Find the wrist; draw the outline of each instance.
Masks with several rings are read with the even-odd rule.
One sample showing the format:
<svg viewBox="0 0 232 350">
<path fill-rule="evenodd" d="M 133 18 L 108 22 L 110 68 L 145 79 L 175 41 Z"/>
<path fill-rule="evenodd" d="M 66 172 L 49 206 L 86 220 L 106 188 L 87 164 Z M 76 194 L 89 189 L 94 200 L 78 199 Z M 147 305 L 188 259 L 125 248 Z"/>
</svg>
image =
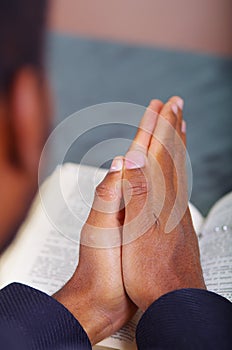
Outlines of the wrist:
<svg viewBox="0 0 232 350">
<path fill-rule="evenodd" d="M 78 321 L 81 325 L 87 334 L 90 341 L 92 345 L 94 345 L 113 333 L 113 325 L 111 320 L 103 310 L 98 306 L 93 297 L 93 295 L 89 295 L 89 290 L 83 291 L 79 290 L 78 286 L 69 281 L 62 289 L 53 295 L 53 298 L 65 306 L 69 311 Z"/>
</svg>

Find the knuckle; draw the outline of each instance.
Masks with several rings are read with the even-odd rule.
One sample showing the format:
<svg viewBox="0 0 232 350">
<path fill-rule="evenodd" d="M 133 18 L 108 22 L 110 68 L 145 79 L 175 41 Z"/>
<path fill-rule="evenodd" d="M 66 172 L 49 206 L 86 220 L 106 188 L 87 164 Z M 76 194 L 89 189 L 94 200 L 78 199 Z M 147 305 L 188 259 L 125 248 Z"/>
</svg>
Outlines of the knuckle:
<svg viewBox="0 0 232 350">
<path fill-rule="evenodd" d="M 147 187 L 144 183 L 138 182 L 134 183 L 133 183 L 131 187 L 130 185 L 129 194 L 132 196 L 143 196 L 147 194 Z"/>
<path fill-rule="evenodd" d="M 129 183 L 127 187 L 126 186 L 127 195 L 130 196 L 137 196 L 135 197 L 145 196 L 148 194 L 149 190 L 149 186 L 148 181 L 147 181 L 145 176 L 140 174 L 135 174 L 135 176 L 134 176 L 129 179 Z"/>
<path fill-rule="evenodd" d="M 96 187 L 95 194 L 95 196 L 102 199 L 113 200 L 115 198 L 116 194 L 115 190 L 113 186 L 109 186 L 109 185 L 103 182 Z"/>
</svg>

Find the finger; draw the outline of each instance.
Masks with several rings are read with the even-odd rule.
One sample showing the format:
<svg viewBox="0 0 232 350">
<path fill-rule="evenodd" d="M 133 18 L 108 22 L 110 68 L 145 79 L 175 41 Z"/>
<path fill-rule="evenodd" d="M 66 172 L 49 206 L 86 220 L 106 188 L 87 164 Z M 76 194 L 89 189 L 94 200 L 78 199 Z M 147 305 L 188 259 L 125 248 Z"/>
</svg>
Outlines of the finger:
<svg viewBox="0 0 232 350">
<path fill-rule="evenodd" d="M 149 162 L 152 164 L 157 161 L 158 161 L 163 170 L 164 175 L 166 182 L 172 183 L 173 179 L 173 173 L 174 169 L 173 164 L 173 160 L 175 152 L 175 136 L 176 132 L 178 108 L 176 104 L 170 101 L 168 101 L 164 106 L 161 111 L 157 121 L 157 124 L 153 133 L 149 149 L 148 156 Z"/>
<path fill-rule="evenodd" d="M 174 159 L 176 171 L 175 174 L 175 182 L 176 188 L 178 185 L 178 181 L 179 183 L 179 187 L 181 182 L 183 186 L 186 183 L 182 181 L 186 178 L 186 123 L 183 119 L 181 124 L 180 131 L 180 135 L 179 132 L 176 134 L 175 143 L 175 148 L 176 150 Z"/>
<path fill-rule="evenodd" d="M 185 214 L 188 207 L 188 182 L 186 164 L 186 124 L 182 117 L 182 110 L 178 107 L 176 131 L 175 136 L 175 144 L 174 165 L 174 169 L 173 180 L 174 186 L 175 200 L 173 197 L 173 206 L 165 228 L 165 232 L 171 232 L 174 227 L 181 221 Z"/>
<path fill-rule="evenodd" d="M 187 125 L 185 120 L 182 120 L 181 130 L 182 138 L 183 141 L 185 146 L 187 145 L 186 142 L 186 137 Z"/>
<path fill-rule="evenodd" d="M 181 140 L 174 159 L 175 168 L 174 177 L 175 199 L 173 202 L 173 207 L 165 227 L 165 232 L 171 232 L 180 222 L 184 217 L 188 208 L 188 203 L 189 199 L 188 192 L 188 179 L 186 157 L 186 148 L 184 142 Z M 182 137 L 185 138 L 185 136 Z"/>
<path fill-rule="evenodd" d="M 173 178 L 175 189 L 175 193 L 177 193 L 178 187 L 178 183 L 182 177 L 183 173 L 184 175 L 185 157 L 185 153 L 184 134 L 181 128 L 185 126 L 183 120 L 183 113 L 184 101 L 178 96 L 174 96 L 169 99 L 169 102 L 174 104 L 177 106 L 176 113 L 177 120 L 176 125 L 176 131 L 174 135 L 175 142 L 174 147 L 175 152 L 173 160 L 174 161 L 174 165 Z"/>
<path fill-rule="evenodd" d="M 179 203 L 186 203 L 188 199 L 188 186 L 187 179 L 186 158 L 186 122 L 182 120 L 181 131 L 181 135 L 180 137 L 177 133 L 176 138 L 175 147 L 176 149 L 174 161 L 175 165 L 175 170 L 174 179 L 175 191 L 178 198 L 179 196 Z"/>
<path fill-rule="evenodd" d="M 112 161 L 111 167 L 109 171 L 101 183 L 96 188 L 94 200 L 91 211 L 89 215 L 88 221 L 91 222 L 96 221 L 96 225 L 102 227 L 107 227 L 118 226 L 117 216 L 119 209 L 122 196 L 122 189 L 121 182 L 122 178 L 123 158 L 121 157 L 117 157 Z"/>
<path fill-rule="evenodd" d="M 160 115 L 166 120 L 168 121 L 173 128 L 177 130 L 177 131 L 182 137 L 181 133 L 182 119 L 182 114 L 184 103 L 183 99 L 177 96 L 172 96 L 169 100 L 163 107 L 161 111 L 160 110 Z M 157 121 L 157 124 L 153 134 L 153 139 L 152 137 L 150 151 L 155 151 L 156 142 L 155 138 L 159 137 L 159 133 L 162 129 L 162 133 L 163 137 L 162 141 L 164 141 L 165 135 L 169 138 L 172 133 L 172 128 L 168 128 L 168 124 L 164 122 L 163 123 L 160 117 L 159 124 Z M 165 124 L 165 128 L 163 125 L 160 124 Z M 170 109 L 171 107 L 171 112 L 173 113 L 170 113 Z"/>
<path fill-rule="evenodd" d="M 178 96 L 174 96 L 169 99 L 170 104 L 171 103 L 176 104 L 177 108 L 177 112 L 176 114 L 177 118 L 176 129 L 177 133 L 182 137 L 182 133 L 181 131 L 182 125 L 183 111 L 184 103 L 183 99 Z"/>
<path fill-rule="evenodd" d="M 125 216 L 123 228 L 123 245 L 132 242 L 143 234 L 151 227 L 154 222 L 154 215 L 153 217 L 154 206 L 151 202 L 151 183 L 149 167 L 147 163 L 147 158 L 141 151 L 129 151 L 125 157 L 123 176 L 123 195 L 125 206 Z"/>
<path fill-rule="evenodd" d="M 91 210 L 85 225 L 84 225 L 81 236 L 81 243 L 86 245 L 103 248 L 117 246 L 121 245 L 120 226 L 121 226 L 120 205 L 122 197 L 122 179 L 123 157 L 116 157 L 113 161 L 110 169 L 103 181 L 97 186 L 93 203 Z"/>
<path fill-rule="evenodd" d="M 150 142 L 156 123 L 157 119 L 157 115 L 158 115 L 163 105 L 161 101 L 156 99 L 151 101 L 144 114 L 139 125 L 136 135 L 128 151 L 132 151 L 139 150 L 145 154 L 147 154 L 148 149 Z"/>
</svg>

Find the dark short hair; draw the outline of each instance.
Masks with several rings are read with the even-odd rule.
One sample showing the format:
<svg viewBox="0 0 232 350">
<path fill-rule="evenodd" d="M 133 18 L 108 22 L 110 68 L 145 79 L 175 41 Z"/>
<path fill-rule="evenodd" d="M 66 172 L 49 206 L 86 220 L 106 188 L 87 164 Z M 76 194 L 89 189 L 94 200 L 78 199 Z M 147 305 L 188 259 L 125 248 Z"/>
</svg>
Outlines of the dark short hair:
<svg viewBox="0 0 232 350">
<path fill-rule="evenodd" d="M 11 83 L 14 76 L 21 67 L 29 65 L 39 69 L 43 67 L 43 51 L 47 6 L 47 0 L 0 0 L 0 90 L 5 90 Z"/>
</svg>

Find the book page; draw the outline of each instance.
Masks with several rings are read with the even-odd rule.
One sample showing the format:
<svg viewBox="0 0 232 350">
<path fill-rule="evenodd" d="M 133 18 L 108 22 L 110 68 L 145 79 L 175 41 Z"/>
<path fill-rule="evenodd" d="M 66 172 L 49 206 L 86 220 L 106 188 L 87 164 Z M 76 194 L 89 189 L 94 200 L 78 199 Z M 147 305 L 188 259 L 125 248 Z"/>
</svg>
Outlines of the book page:
<svg viewBox="0 0 232 350">
<path fill-rule="evenodd" d="M 213 291 L 227 298 L 232 302 L 232 192 L 231 192 L 218 201 L 213 207 L 209 213 L 202 228 L 202 236 L 199 241 L 200 246 L 202 267 L 206 284 L 208 290 Z"/>
<path fill-rule="evenodd" d="M 19 231 L 15 240 L 7 250 L 0 258 L 0 289 L 12 282 L 21 282 L 51 295 L 61 288 L 72 275 L 74 272 L 78 263 L 79 253 L 79 246 L 81 227 L 87 218 L 92 205 L 94 194 L 94 189 L 106 174 L 107 170 L 84 166 L 79 167 L 77 164 L 65 164 L 62 169 L 61 173 L 59 168 L 46 180 L 42 187 L 42 200 L 38 193 L 26 220 Z M 96 349 L 118 349 L 131 350 L 136 349 L 135 340 L 135 329 L 141 314 L 139 311 L 130 322 L 112 336 L 98 344 Z M 57 191 L 57 186 L 59 182 L 65 202 L 59 197 Z M 77 182 L 77 172 L 80 171 L 79 176 Z M 75 217 L 74 213 L 78 213 L 78 217 Z"/>
<path fill-rule="evenodd" d="M 191 203 L 189 203 L 189 207 L 191 215 L 194 228 L 198 236 L 201 232 L 201 229 L 203 225 L 204 221 L 204 217 L 203 217 L 198 209 Z"/>
<path fill-rule="evenodd" d="M 93 347 L 93 348 L 97 350 L 109 348 L 118 349 L 129 350 L 133 350 L 137 349 L 136 344 L 135 338 L 136 328 L 139 321 L 142 315 L 142 311 L 138 310 L 133 319 L 128 322 L 125 326 L 113 335 L 110 337 L 100 342 L 97 346 Z"/>
<path fill-rule="evenodd" d="M 108 170 L 99 169 L 92 167 L 68 163 L 61 167 L 58 167 L 55 171 L 45 182 L 42 186 L 40 193 L 36 197 L 26 220 L 19 231 L 16 238 L 8 249 L 0 258 L 0 289 L 12 282 L 21 282 L 51 295 L 61 288 L 72 275 L 74 272 L 78 263 L 79 253 L 80 232 L 83 225 L 86 220 L 92 205 L 95 187 L 103 178 Z M 96 348 L 101 349 L 111 348 L 129 350 L 136 349 L 135 338 L 135 332 L 138 321 L 142 314 L 139 310 L 133 319 L 124 327 L 109 338 L 101 342 Z M 199 212 L 194 206 L 190 205 L 191 212 L 196 231 L 198 232 L 202 223 L 203 218 Z M 62 191 L 59 193 L 58 188 Z"/>
<path fill-rule="evenodd" d="M 14 281 L 28 284 L 45 292 L 51 294 L 58 290 L 69 278 L 74 271 L 78 263 L 79 238 L 82 225 L 80 221 L 76 220 L 75 226 L 72 226 L 72 220 L 73 214 L 70 210 L 73 201 L 73 191 L 76 180 L 77 171 L 79 167 L 77 165 L 67 164 L 62 167 L 61 174 L 59 168 L 55 171 L 51 177 L 46 180 L 42 187 L 42 192 L 46 193 L 42 197 L 42 201 L 39 193 L 35 199 L 27 219 L 17 234 L 16 238 L 8 249 L 0 258 L 0 288 Z M 77 208 L 82 207 L 81 214 L 84 220 L 87 218 L 89 211 L 88 205 L 76 191 L 75 194 L 75 204 Z M 60 187 L 64 189 L 63 195 L 66 202 L 57 198 L 57 184 L 59 180 L 61 182 Z M 93 177 L 93 169 L 90 167 L 83 167 L 83 171 Z M 86 175 L 83 189 L 86 193 L 89 187 Z M 59 222 L 65 222 L 65 227 L 59 224 Z M 98 177 L 104 177 L 104 171 Z M 46 202 L 47 198 L 50 200 L 51 204 Z M 67 233 L 66 237 L 63 233 Z"/>
</svg>

